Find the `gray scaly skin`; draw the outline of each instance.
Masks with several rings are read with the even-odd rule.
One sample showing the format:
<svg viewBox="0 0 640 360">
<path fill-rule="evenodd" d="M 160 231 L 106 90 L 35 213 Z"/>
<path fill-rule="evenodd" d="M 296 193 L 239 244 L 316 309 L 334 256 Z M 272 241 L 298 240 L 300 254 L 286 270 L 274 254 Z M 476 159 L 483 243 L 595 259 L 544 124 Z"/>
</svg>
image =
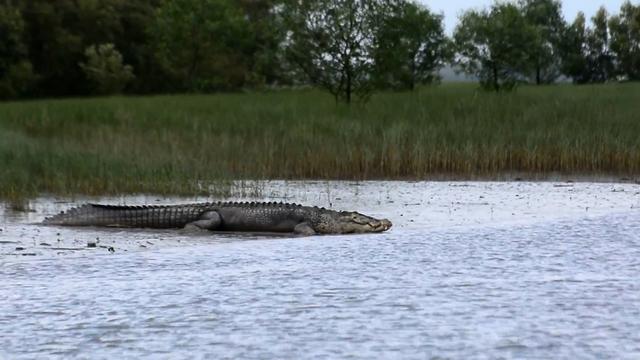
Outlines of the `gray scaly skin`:
<svg viewBox="0 0 640 360">
<path fill-rule="evenodd" d="M 315 207 L 281 203 L 242 203 L 218 202 L 193 204 L 158 206 L 122 206 L 87 204 L 45 219 L 43 223 L 49 225 L 80 226 L 95 226 L 168 229 L 173 228 L 185 228 L 221 231 L 288 232 L 305 235 L 326 234 L 367 233 L 387 231 L 392 225 L 388 219 L 379 220 L 356 212 L 336 211 Z"/>
</svg>

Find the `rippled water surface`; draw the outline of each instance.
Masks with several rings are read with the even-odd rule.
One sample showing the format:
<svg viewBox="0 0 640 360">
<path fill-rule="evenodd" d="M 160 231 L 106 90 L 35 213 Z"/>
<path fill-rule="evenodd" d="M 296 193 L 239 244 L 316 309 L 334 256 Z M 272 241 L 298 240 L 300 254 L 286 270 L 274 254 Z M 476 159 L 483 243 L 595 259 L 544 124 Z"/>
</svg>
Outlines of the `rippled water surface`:
<svg viewBox="0 0 640 360">
<path fill-rule="evenodd" d="M 639 359 L 640 355 L 640 191 L 638 185 L 525 183 L 381 183 L 273 183 L 265 185 L 263 200 L 286 200 L 359 211 L 392 219 L 394 226 L 388 233 L 372 235 L 281 238 L 258 236 L 194 236 L 173 232 L 44 228 L 30 223 L 71 204 L 44 198 L 32 204 L 35 212 L 20 215 L 7 210 L 1 213 L 0 300 L 0 358 L 259 358 L 417 358 L 547 358 Z M 58 242 L 81 249 L 87 238 L 117 248 L 113 253 L 99 247 L 93 250 L 51 250 Z M 101 199 L 105 201 L 135 203 L 155 200 L 149 197 Z"/>
</svg>

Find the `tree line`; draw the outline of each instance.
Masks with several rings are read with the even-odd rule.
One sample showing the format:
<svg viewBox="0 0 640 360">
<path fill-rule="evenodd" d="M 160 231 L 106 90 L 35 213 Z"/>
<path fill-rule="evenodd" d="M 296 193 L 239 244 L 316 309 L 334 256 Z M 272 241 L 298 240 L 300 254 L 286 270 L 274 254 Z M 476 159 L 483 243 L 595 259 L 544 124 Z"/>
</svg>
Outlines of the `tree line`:
<svg viewBox="0 0 640 360">
<path fill-rule="evenodd" d="M 418 85 L 437 82 L 439 70 L 447 65 L 476 77 L 485 89 L 498 91 L 509 90 L 521 83 L 550 84 L 564 78 L 579 84 L 623 80 L 636 81 L 640 79 L 640 6 L 627 1 L 617 14 L 608 14 L 603 6 L 589 22 L 581 12 L 571 24 L 563 20 L 560 0 L 522 0 L 496 3 L 482 10 L 470 10 L 462 14 L 452 37 L 445 36 L 442 16 L 417 3 L 406 0 L 19 0 L 0 0 L 0 98 L 26 98 L 133 93 L 209 92 L 294 85 L 313 85 L 326 89 L 338 100 L 366 99 L 378 89 L 412 90 Z"/>
</svg>

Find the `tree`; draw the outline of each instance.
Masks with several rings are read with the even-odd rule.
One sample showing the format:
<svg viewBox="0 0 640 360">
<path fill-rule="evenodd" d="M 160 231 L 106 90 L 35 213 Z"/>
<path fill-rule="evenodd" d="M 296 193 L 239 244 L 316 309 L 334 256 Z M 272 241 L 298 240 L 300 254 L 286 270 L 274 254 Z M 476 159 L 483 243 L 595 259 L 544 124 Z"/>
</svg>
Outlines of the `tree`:
<svg viewBox="0 0 640 360">
<path fill-rule="evenodd" d="M 134 1 L 122 0 L 100 0 L 99 3 L 105 6 L 110 2 L 114 4 L 113 8 L 117 22 L 112 20 L 105 22 L 111 25 L 111 30 L 106 33 L 104 37 L 95 37 L 91 39 L 85 39 L 84 43 L 85 47 L 92 44 L 113 43 L 122 55 L 124 62 L 131 65 L 135 70 L 136 76 L 127 87 L 127 91 L 138 93 L 145 93 L 172 92 L 178 89 L 173 82 L 167 81 L 168 75 L 155 52 L 154 40 L 150 31 L 153 24 L 156 11 L 163 0 L 138 0 Z M 111 14 L 111 11 L 101 11 L 102 14 Z M 103 21 L 98 17 L 98 21 Z"/>
<path fill-rule="evenodd" d="M 588 32 L 587 41 L 587 46 L 589 50 L 588 60 L 590 68 L 591 78 L 591 82 L 605 82 L 613 77 L 614 69 L 614 58 L 610 51 L 609 45 L 608 14 L 605 8 L 602 6 L 592 18 L 593 28 Z"/>
<path fill-rule="evenodd" d="M 165 0 L 157 11 L 156 21 L 151 30 L 158 46 L 158 54 L 167 68 L 174 76 L 176 80 L 182 83 L 184 89 L 199 91 L 227 90 L 240 88 L 244 83 L 247 72 L 247 65 L 243 56 L 243 51 L 246 47 L 249 36 L 248 24 L 241 10 L 233 0 Z"/>
<path fill-rule="evenodd" d="M 530 26 L 518 7 L 511 3 L 496 3 L 488 10 L 479 11 L 473 10 L 468 11 L 461 16 L 459 24 L 454 32 L 454 41 L 457 54 L 455 62 L 464 72 L 478 77 L 483 88 L 497 91 L 513 89 L 519 81 L 523 81 L 532 69 L 529 53 L 536 41 L 536 33 L 534 28 Z"/>
<path fill-rule="evenodd" d="M 619 15 L 611 17 L 609 21 L 610 37 L 610 49 L 612 54 L 616 60 L 616 74 L 627 79 L 636 81 L 640 80 L 640 5 L 636 6 L 627 1 L 622 6 Z"/>
<path fill-rule="evenodd" d="M 90 89 L 83 72 L 77 64 L 84 59 L 84 50 L 92 44 L 107 43 L 112 43 L 124 36 L 120 21 L 122 13 L 121 9 L 126 0 L 25 0 L 18 2 L 25 21 L 29 57 L 39 80 L 33 95 L 40 96 L 62 96 L 86 94 Z"/>
<path fill-rule="evenodd" d="M 565 29 L 561 42 L 560 51 L 562 62 L 562 73 L 566 76 L 572 79 L 574 83 L 580 84 L 590 82 L 591 80 L 590 66 L 588 61 L 589 53 L 587 45 L 588 30 L 586 26 L 586 19 L 584 13 L 580 12 L 572 24 Z"/>
<path fill-rule="evenodd" d="M 336 101 L 342 100 L 350 104 L 355 95 L 363 100 L 367 99 L 374 87 L 373 68 L 374 35 L 376 31 L 374 15 L 379 4 L 376 0 L 318 0 L 314 1 L 300 0 L 289 0 L 286 5 L 284 13 L 287 25 L 290 32 L 286 44 L 288 57 L 306 76 L 312 84 L 325 88 L 335 97 Z"/>
<path fill-rule="evenodd" d="M 79 64 L 86 75 L 88 80 L 93 84 L 95 93 L 105 95 L 120 93 L 130 81 L 134 79 L 133 68 L 129 65 L 123 64 L 122 56 L 117 50 L 114 45 L 109 43 L 97 46 L 93 45 L 87 48 L 85 52 L 88 61 Z"/>
<path fill-rule="evenodd" d="M 18 8 L 6 3 L 0 5 L 0 98 L 9 98 L 18 96 L 24 94 L 34 80 L 31 64 L 27 57 L 27 50 L 23 39 L 25 28 L 24 21 Z"/>
<path fill-rule="evenodd" d="M 437 71 L 443 66 L 448 58 L 449 43 L 444 33 L 442 16 L 432 14 L 427 8 L 405 0 L 387 1 L 380 17 L 380 25 L 376 36 L 374 56 L 375 64 L 375 75 L 379 86 L 384 88 L 407 89 L 413 90 L 416 85 L 422 83 L 430 83 L 438 79 Z"/>
<path fill-rule="evenodd" d="M 287 73 L 284 51 L 282 45 L 286 37 L 287 30 L 284 25 L 281 10 L 284 0 L 238 0 L 241 7 L 249 23 L 250 35 L 245 54 L 249 71 L 249 83 L 254 86 L 273 85 L 291 82 Z"/>
<path fill-rule="evenodd" d="M 560 1 L 556 0 L 520 0 L 519 3 L 526 19 L 529 25 L 533 27 L 535 34 L 533 45 L 529 50 L 531 63 L 534 69 L 533 80 L 536 84 L 550 83 L 554 82 L 559 75 L 560 71 L 559 50 L 565 26 L 565 23 L 562 17 L 562 6 Z"/>
<path fill-rule="evenodd" d="M 68 0 L 61 0 L 53 2 L 45 0 L 27 0 L 19 2 L 25 23 L 27 51 L 35 73 L 39 76 L 37 83 L 33 88 L 32 96 L 61 96 L 81 93 L 85 90 L 83 86 L 85 83 L 83 75 L 77 64 L 82 58 L 83 49 L 81 36 L 70 31 L 67 23 L 75 20 L 73 14 L 75 9 L 74 4 Z"/>
</svg>

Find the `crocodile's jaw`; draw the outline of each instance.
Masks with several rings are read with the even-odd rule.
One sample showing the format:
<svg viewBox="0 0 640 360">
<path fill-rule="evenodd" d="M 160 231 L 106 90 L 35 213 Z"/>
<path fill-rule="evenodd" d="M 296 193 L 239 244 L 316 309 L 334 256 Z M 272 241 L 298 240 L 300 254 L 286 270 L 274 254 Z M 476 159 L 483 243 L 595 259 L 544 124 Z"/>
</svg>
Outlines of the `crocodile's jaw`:
<svg viewBox="0 0 640 360">
<path fill-rule="evenodd" d="M 386 231 L 392 227 L 392 223 L 387 219 L 382 219 L 380 220 L 371 218 L 366 222 L 354 222 L 356 221 L 341 222 L 338 227 L 339 230 L 338 233 L 348 234 L 351 233 L 378 233 Z"/>
<path fill-rule="evenodd" d="M 375 232 L 382 232 L 388 230 L 392 227 L 392 224 L 390 220 L 386 219 L 382 219 L 381 221 L 380 219 L 380 223 L 376 229 Z"/>
<path fill-rule="evenodd" d="M 377 233 L 386 231 L 392 227 L 392 223 L 387 219 L 381 219 L 383 220 L 378 220 L 370 222 L 365 225 L 359 224 L 355 224 L 355 229 L 354 233 Z"/>
</svg>

